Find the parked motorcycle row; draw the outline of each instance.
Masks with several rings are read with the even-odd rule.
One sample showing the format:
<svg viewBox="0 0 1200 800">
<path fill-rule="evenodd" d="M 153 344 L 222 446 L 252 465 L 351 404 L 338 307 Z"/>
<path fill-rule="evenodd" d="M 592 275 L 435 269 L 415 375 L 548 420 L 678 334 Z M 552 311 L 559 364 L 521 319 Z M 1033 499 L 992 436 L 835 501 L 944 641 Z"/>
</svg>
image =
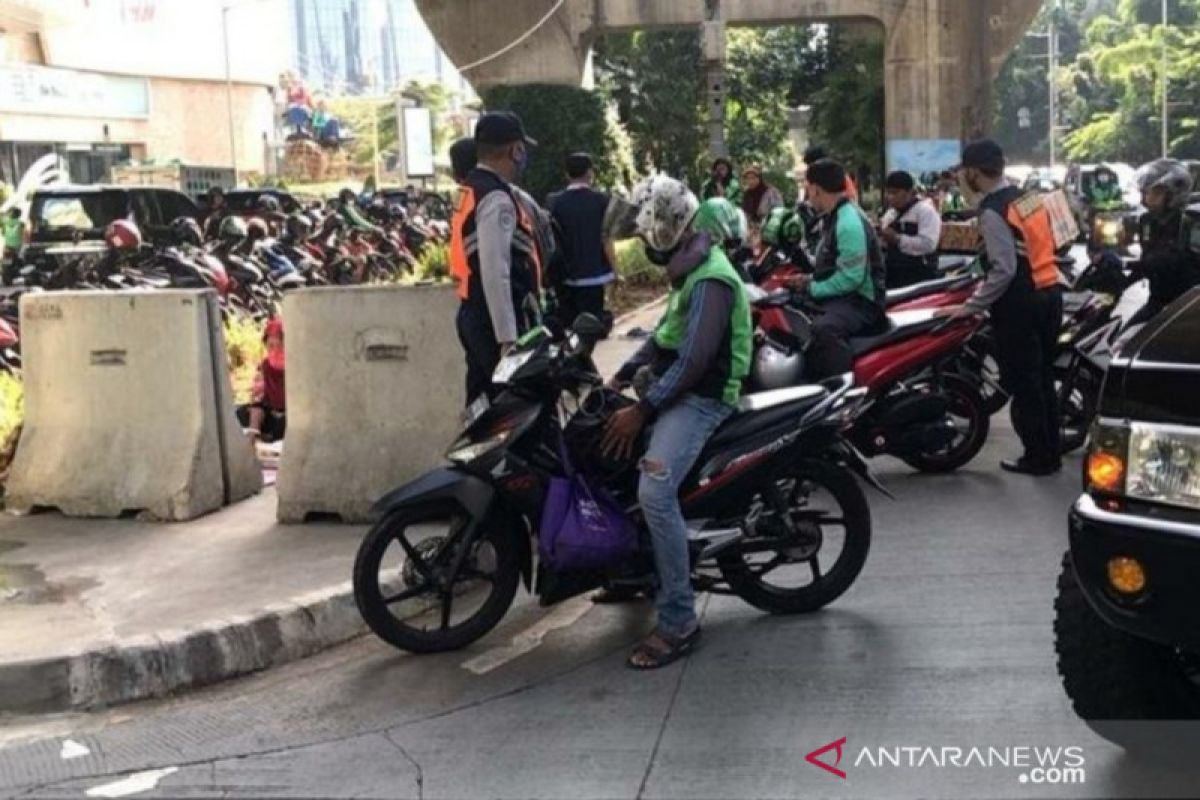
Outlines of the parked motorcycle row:
<svg viewBox="0 0 1200 800">
<path fill-rule="evenodd" d="M 233 214 L 202 224 L 190 215 L 173 219 L 164 234 L 150 239 L 132 219 L 116 219 L 103 228 L 103 239 L 87 240 L 78 235 L 73 242 L 26 249 L 7 294 L 0 299 L 0 371 L 20 370 L 18 299 L 23 292 L 80 289 L 212 289 L 217 292 L 223 315 L 241 316 L 261 322 L 277 314 L 283 293 L 298 287 L 388 282 L 413 273 L 423 251 L 449 240 L 446 221 L 411 218 L 400 205 L 365 204 L 360 215 L 371 227 L 353 227 L 336 208 L 314 207 L 285 216 L 277 203 L 266 202 L 246 215 Z"/>
</svg>

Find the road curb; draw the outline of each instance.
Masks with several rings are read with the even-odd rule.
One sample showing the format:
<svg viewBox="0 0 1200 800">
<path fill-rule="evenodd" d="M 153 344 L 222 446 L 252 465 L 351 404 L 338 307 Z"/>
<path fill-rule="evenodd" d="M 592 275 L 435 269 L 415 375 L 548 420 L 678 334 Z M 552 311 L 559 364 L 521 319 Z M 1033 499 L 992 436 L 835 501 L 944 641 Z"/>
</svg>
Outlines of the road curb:
<svg viewBox="0 0 1200 800">
<path fill-rule="evenodd" d="M 329 589 L 307 594 L 286 603 L 275 604 L 250 615 L 231 617 L 194 628 L 123 639 L 113 644 L 45 658 L 0 663 L 0 713 L 40 713 L 88 709 L 168 695 L 288 663 L 349 640 L 367 630 L 356 607 L 350 581 Z"/>
<path fill-rule="evenodd" d="M 666 292 L 663 295 L 636 308 L 622 314 L 614 319 L 613 324 L 614 328 L 618 326 L 622 325 L 643 313 L 661 305 L 665 305 L 667 298 Z"/>
</svg>

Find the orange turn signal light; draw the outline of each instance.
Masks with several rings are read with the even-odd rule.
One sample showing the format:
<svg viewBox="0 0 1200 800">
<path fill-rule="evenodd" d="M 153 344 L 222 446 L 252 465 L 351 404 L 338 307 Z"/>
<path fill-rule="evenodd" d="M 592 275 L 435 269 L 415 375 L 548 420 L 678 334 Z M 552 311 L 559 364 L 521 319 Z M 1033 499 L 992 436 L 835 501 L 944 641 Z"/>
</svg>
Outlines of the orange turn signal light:
<svg viewBox="0 0 1200 800">
<path fill-rule="evenodd" d="M 1090 485 L 1101 490 L 1113 492 L 1119 490 L 1124 477 L 1125 463 L 1121 457 L 1111 453 L 1100 451 L 1089 453 L 1087 464 L 1087 476 Z"/>
<path fill-rule="evenodd" d="M 1107 563 L 1107 576 L 1111 587 L 1121 594 L 1134 595 L 1143 591 L 1146 585 L 1146 576 L 1143 566 L 1134 558 L 1121 556 L 1110 559 Z"/>
</svg>

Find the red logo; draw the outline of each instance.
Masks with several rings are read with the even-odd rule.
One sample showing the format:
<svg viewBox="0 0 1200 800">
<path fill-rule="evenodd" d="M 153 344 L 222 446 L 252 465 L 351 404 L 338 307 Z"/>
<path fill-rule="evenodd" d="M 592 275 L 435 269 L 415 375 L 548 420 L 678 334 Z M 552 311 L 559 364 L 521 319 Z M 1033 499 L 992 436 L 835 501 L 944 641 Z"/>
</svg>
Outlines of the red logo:
<svg viewBox="0 0 1200 800">
<path fill-rule="evenodd" d="M 829 772 L 842 779 L 847 779 L 847 772 L 837 768 L 843 756 L 843 749 L 847 742 L 847 737 L 843 737 L 807 754 L 804 759 L 811 764 Z M 836 751 L 836 757 L 832 765 L 819 759 L 819 757 L 831 751 Z"/>
</svg>

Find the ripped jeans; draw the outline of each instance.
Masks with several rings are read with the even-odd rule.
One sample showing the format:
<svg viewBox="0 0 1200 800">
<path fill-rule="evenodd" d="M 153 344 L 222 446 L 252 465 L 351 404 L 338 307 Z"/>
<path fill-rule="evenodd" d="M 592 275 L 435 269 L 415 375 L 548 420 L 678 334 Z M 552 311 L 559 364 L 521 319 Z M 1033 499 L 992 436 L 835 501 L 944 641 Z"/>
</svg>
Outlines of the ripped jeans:
<svg viewBox="0 0 1200 800">
<path fill-rule="evenodd" d="M 639 501 L 651 535 L 659 587 L 655 597 L 659 630 L 673 636 L 687 634 L 697 622 L 690 572 L 687 529 L 678 498 L 679 486 L 691 469 L 708 439 L 734 409 L 717 400 L 689 394 L 661 414 L 656 422 L 647 451 L 642 460 L 638 493 Z"/>
</svg>

